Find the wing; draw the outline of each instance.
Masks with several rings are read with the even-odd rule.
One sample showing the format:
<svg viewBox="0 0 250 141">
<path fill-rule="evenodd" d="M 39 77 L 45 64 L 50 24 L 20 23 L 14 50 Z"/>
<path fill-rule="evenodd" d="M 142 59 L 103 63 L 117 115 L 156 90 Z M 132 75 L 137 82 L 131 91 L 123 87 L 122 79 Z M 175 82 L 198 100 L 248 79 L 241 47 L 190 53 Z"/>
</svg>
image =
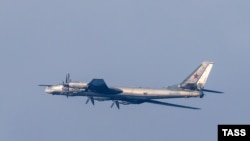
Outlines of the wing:
<svg viewBox="0 0 250 141">
<path fill-rule="evenodd" d="M 159 101 L 153 100 L 145 100 L 144 102 L 155 104 L 163 105 L 167 106 L 171 106 L 181 108 L 193 109 L 197 109 L 196 110 L 201 108 L 192 107 L 181 105 L 173 104 Z"/>
<path fill-rule="evenodd" d="M 113 97 L 113 100 L 118 100 L 130 103 L 131 104 L 135 104 L 148 103 L 157 104 L 167 106 L 177 107 L 180 108 L 193 109 L 197 110 L 201 108 L 199 108 L 193 107 L 181 105 L 169 103 L 155 100 L 151 99 L 146 99 L 134 98 L 122 97 L 116 96 L 118 97 Z"/>
<path fill-rule="evenodd" d="M 180 105 L 169 103 L 159 101 L 150 99 L 144 99 L 132 97 L 128 97 L 120 95 L 103 95 L 97 94 L 95 95 L 91 95 L 94 96 L 101 97 L 105 97 L 109 99 L 110 100 L 117 101 L 121 101 L 121 103 L 125 105 L 128 104 L 134 104 L 149 103 L 162 105 L 167 106 L 177 107 L 180 108 L 193 109 L 197 110 L 201 108 L 192 107 L 188 106 Z M 127 104 L 124 104 L 125 103 Z"/>
<path fill-rule="evenodd" d="M 104 80 L 102 79 L 94 79 L 89 83 L 88 84 L 88 89 L 94 92 L 96 92 L 107 91 L 108 89 L 108 88 Z"/>
<path fill-rule="evenodd" d="M 174 104 L 158 101 L 150 99 L 142 99 L 138 97 L 139 98 L 133 97 L 129 97 L 122 95 L 114 95 L 112 94 L 117 94 L 122 93 L 122 90 L 115 88 L 110 88 L 108 87 L 103 79 L 94 79 L 89 83 L 88 84 L 88 91 L 90 91 L 95 93 L 97 94 L 91 94 L 90 96 L 104 97 L 108 97 L 111 100 L 115 100 L 127 102 L 133 104 L 138 104 L 146 102 L 147 103 L 157 104 L 161 105 L 170 106 L 181 108 L 192 109 L 201 109 L 199 108 L 186 106 Z M 116 103 L 117 105 L 119 104 L 117 103 Z"/>
<path fill-rule="evenodd" d="M 91 90 L 89 91 L 101 94 L 112 94 L 110 95 L 122 93 L 122 90 L 115 88 L 110 88 L 108 87 L 103 79 L 94 79 L 89 83 L 88 84 L 88 90 Z"/>
</svg>

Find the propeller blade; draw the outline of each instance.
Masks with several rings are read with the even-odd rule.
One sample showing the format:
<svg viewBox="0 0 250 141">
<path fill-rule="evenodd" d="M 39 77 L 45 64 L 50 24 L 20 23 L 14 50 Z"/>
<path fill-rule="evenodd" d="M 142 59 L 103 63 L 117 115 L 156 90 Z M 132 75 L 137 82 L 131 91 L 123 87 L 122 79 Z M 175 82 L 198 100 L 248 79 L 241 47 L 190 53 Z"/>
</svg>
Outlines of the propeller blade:
<svg viewBox="0 0 250 141">
<path fill-rule="evenodd" d="M 66 75 L 65 83 L 68 83 L 68 75 Z"/>
<path fill-rule="evenodd" d="M 87 99 L 85 104 L 88 104 L 89 100 L 89 98 Z"/>
<path fill-rule="evenodd" d="M 69 93 L 70 92 L 66 92 L 66 95 L 68 99 Z"/>
<path fill-rule="evenodd" d="M 66 81 L 64 82 L 69 83 L 71 82 L 70 76 L 69 72 L 67 75 L 66 73 Z"/>
<path fill-rule="evenodd" d="M 111 107 L 112 109 L 114 105 L 114 101 L 111 105 Z"/>
<path fill-rule="evenodd" d="M 96 104 L 94 102 L 94 101 L 93 97 L 90 98 L 92 105 Z"/>
<path fill-rule="evenodd" d="M 115 103 L 118 109 L 120 109 L 119 102 L 117 101 L 115 101 Z"/>
</svg>

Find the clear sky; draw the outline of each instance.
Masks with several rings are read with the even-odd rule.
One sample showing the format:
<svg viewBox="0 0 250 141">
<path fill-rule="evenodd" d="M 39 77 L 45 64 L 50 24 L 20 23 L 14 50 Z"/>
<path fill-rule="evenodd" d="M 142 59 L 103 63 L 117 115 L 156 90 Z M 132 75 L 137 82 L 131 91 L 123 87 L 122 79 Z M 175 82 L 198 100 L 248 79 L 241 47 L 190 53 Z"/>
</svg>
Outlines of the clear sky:
<svg viewBox="0 0 250 141">
<path fill-rule="evenodd" d="M 32 0 L 0 0 L 0 86 L 1 90 L 0 107 L 0 141 L 78 141 L 89 140 L 98 141 L 102 140 L 111 141 L 119 140 L 164 141 L 168 140 L 181 141 L 185 140 L 210 141 L 217 140 L 217 124 L 250 124 L 249 80 L 250 64 L 250 2 L 246 0 L 237 1 L 233 0 L 172 0 L 92 0 L 88 1 L 76 0 L 65 1 L 55 0 L 36 1 Z M 162 101 L 202 108 L 200 111 L 149 104 L 121 106 L 121 110 L 110 109 L 111 102 L 99 102 L 94 106 L 85 104 L 86 98 L 82 97 L 67 98 L 63 96 L 55 96 L 44 94 L 44 88 L 36 86 L 40 84 L 57 84 L 62 82 L 65 78 L 66 73 L 70 72 L 73 80 L 90 82 L 92 78 L 102 78 L 111 86 L 128 86 L 160 88 L 180 82 L 194 70 L 203 61 L 214 61 L 215 64 L 205 88 L 224 91 L 224 95 L 219 95 L 206 93 L 205 98 L 173 99 L 166 99 Z"/>
</svg>

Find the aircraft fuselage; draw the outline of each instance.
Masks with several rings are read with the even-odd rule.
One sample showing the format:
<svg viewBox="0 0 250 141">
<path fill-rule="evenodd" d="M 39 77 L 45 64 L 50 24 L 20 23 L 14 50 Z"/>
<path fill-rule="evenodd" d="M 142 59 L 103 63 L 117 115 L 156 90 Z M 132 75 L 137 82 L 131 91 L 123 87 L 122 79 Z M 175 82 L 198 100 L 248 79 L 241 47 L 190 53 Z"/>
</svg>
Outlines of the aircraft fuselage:
<svg viewBox="0 0 250 141">
<path fill-rule="evenodd" d="M 161 89 L 157 89 L 137 88 L 120 88 L 118 87 L 119 90 L 121 90 L 121 93 L 115 94 L 104 94 L 106 95 L 93 92 L 85 91 L 86 89 L 77 88 L 73 88 L 69 87 L 70 96 L 91 96 L 96 97 L 101 96 L 99 97 L 114 96 L 112 97 L 118 96 L 133 97 L 148 98 L 158 99 L 165 98 L 172 98 L 191 97 L 196 97 L 200 96 L 200 95 L 199 91 L 187 90 L 177 90 Z M 45 91 L 46 93 L 54 95 L 66 95 L 65 93 L 67 92 L 66 88 L 62 85 L 57 85 L 55 86 L 51 86 L 46 88 Z"/>
</svg>

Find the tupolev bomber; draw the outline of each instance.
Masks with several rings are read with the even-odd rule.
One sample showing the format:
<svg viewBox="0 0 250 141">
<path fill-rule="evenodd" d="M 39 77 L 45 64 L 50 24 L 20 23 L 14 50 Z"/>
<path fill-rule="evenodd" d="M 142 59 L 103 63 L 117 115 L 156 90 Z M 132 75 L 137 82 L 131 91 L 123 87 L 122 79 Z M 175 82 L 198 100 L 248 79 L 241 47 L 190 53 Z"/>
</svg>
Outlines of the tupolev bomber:
<svg viewBox="0 0 250 141">
<path fill-rule="evenodd" d="M 204 87 L 207 81 L 209 75 L 213 67 L 214 63 L 212 62 L 202 62 L 189 76 L 180 83 L 175 85 L 170 86 L 160 89 L 139 88 L 117 87 L 111 87 L 107 85 L 103 79 L 99 79 L 95 78 L 90 81 L 89 83 L 85 82 L 73 82 L 70 78 L 70 74 L 67 74 L 65 82 L 55 85 L 45 85 L 43 84 L 38 86 L 45 86 L 45 93 L 56 95 L 63 95 L 68 97 L 79 96 L 83 96 L 87 97 L 86 105 L 90 100 L 93 105 L 95 105 L 95 101 L 112 101 L 111 108 L 115 105 L 120 110 L 120 104 L 125 105 L 132 104 L 136 104 L 149 103 L 162 105 L 176 107 L 180 108 L 195 109 L 201 109 L 199 108 L 175 104 L 159 101 L 159 99 L 178 98 L 200 97 L 201 99 L 204 95 L 204 92 L 217 93 L 222 93 L 224 92 L 206 89 Z"/>
</svg>

